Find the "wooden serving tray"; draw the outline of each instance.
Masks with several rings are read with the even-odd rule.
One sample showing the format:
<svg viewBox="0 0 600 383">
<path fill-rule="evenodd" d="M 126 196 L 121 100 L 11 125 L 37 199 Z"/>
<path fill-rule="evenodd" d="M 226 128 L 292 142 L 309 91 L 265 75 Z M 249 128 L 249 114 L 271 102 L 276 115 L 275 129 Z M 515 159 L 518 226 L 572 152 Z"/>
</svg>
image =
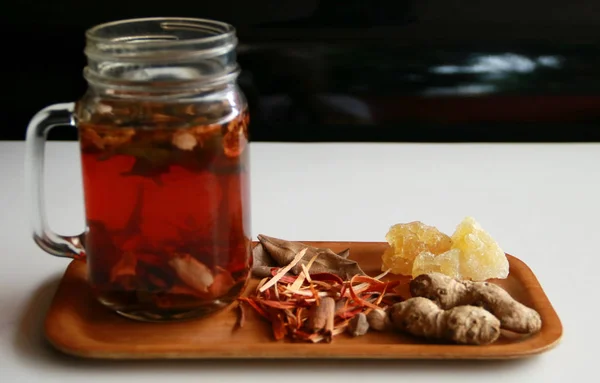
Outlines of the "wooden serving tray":
<svg viewBox="0 0 600 383">
<path fill-rule="evenodd" d="M 503 287 L 516 299 L 539 312 L 543 322 L 542 330 L 535 335 L 526 337 L 506 332 L 494 344 L 483 346 L 473 346 L 431 343 L 401 334 L 388 332 L 380 333 L 373 331 L 364 336 L 353 338 L 344 334 L 335 337 L 332 343 L 307 344 L 273 340 L 270 325 L 251 310 L 246 310 L 246 320 L 243 328 L 233 331 L 238 311 L 232 306 L 207 318 L 174 323 L 147 323 L 132 321 L 110 311 L 95 301 L 86 283 L 86 268 L 82 261 L 74 261 L 69 265 L 53 300 L 45 321 L 45 333 L 47 338 L 57 349 L 72 355 L 88 358 L 117 359 L 270 358 L 439 359 L 500 359 L 519 358 L 542 353 L 557 345 L 562 335 L 562 324 L 535 276 L 525 263 L 508 254 L 511 269 L 507 279 L 493 281 Z M 336 252 L 350 247 L 350 258 L 357 260 L 365 272 L 374 275 L 380 273 L 381 255 L 387 244 L 367 242 L 304 242 L 314 246 L 330 248 Z M 252 288 L 255 284 L 250 283 L 248 289 Z"/>
</svg>

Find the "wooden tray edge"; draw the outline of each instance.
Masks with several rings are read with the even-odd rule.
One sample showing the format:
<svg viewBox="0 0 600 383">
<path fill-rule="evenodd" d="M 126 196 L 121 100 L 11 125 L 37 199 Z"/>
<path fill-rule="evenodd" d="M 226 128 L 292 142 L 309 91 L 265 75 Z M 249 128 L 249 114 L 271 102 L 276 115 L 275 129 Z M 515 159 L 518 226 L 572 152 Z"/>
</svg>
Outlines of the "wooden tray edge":
<svg viewBox="0 0 600 383">
<path fill-rule="evenodd" d="M 92 359 L 125 360 L 173 360 L 178 359 L 227 360 L 268 359 L 279 360 L 284 359 L 321 360 L 325 359 L 336 360 L 438 360 L 442 359 L 463 360 L 505 360 L 520 359 L 539 355 L 556 347 L 562 339 L 563 333 L 563 327 L 561 322 L 537 278 L 527 264 L 518 258 L 507 253 L 511 263 L 519 264 L 515 271 L 522 275 L 518 279 L 530 281 L 527 288 L 532 300 L 539 311 L 545 324 L 541 332 L 536 335 L 537 339 L 543 337 L 544 342 L 536 341 L 539 345 L 528 349 L 499 352 L 488 352 L 484 354 L 471 353 L 459 354 L 455 351 L 434 353 L 429 351 L 411 352 L 354 353 L 311 356 L 301 353 L 295 354 L 289 352 L 285 355 L 270 351 L 248 354 L 229 349 L 220 351 L 178 352 L 169 353 L 159 352 L 155 353 L 149 352 L 133 355 L 126 353 L 113 353 L 102 350 L 86 349 L 61 341 L 60 333 L 64 330 L 60 325 L 59 321 L 53 319 L 53 304 L 51 305 L 44 322 L 44 332 L 46 340 L 57 350 L 71 356 Z M 340 243 L 358 243 L 366 245 L 372 244 L 377 245 L 381 242 L 341 241 L 305 241 L 315 244 Z M 72 261 L 63 274 L 68 274 L 69 268 L 77 261 Z M 455 345 L 451 347 L 462 347 Z"/>
</svg>

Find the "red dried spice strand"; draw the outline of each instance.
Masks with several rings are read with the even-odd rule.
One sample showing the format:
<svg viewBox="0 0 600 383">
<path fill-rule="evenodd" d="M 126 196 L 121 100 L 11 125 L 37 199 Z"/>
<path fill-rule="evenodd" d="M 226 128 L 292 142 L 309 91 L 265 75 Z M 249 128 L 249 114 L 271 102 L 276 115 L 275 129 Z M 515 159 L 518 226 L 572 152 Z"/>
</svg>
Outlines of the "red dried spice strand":
<svg viewBox="0 0 600 383">
<path fill-rule="evenodd" d="M 296 314 L 289 309 L 287 309 L 283 311 L 290 322 L 289 321 L 290 325 L 295 326 L 296 318 Z"/>
<path fill-rule="evenodd" d="M 238 303 L 237 310 L 238 310 L 237 314 L 238 314 L 236 322 L 232 331 L 233 332 L 234 332 L 242 328 L 245 324 L 245 320 L 246 318 L 244 304 L 243 306 L 244 301 L 239 301 Z"/>
<path fill-rule="evenodd" d="M 389 291 L 393 289 L 399 285 L 401 281 L 390 281 L 385 284 L 381 285 L 370 286 L 363 290 L 364 293 L 383 293 L 383 291 Z"/>
<path fill-rule="evenodd" d="M 298 330 L 301 328 L 303 321 L 302 315 L 304 312 L 304 307 L 298 307 L 296 311 L 296 330 Z"/>
<path fill-rule="evenodd" d="M 385 306 L 389 306 L 403 301 L 407 299 L 408 298 L 406 298 L 400 294 L 392 293 L 388 293 L 384 295 L 384 296 L 381 303 Z"/>
<path fill-rule="evenodd" d="M 240 298 L 272 324 L 273 337 L 277 340 L 281 340 L 287 337 L 295 341 L 316 342 L 330 342 L 333 336 L 343 333 L 350 320 L 359 313 L 367 313 L 374 309 L 384 308 L 388 302 L 395 302 L 401 299 L 397 294 L 387 293 L 399 284 L 399 281 L 384 282 L 372 277 L 357 275 L 349 281 L 343 281 L 339 276 L 328 273 L 319 273 L 311 274 L 305 266 L 303 273 L 298 276 L 283 275 L 267 289 L 257 289 L 251 297 Z M 335 301 L 345 300 L 343 307 L 336 310 L 333 318 L 334 322 L 333 331 L 315 330 L 310 330 L 307 326 L 309 322 L 309 316 L 320 310 L 312 310 L 324 296 L 333 297 Z M 276 277 L 282 268 L 271 268 L 271 274 Z M 270 280 L 264 280 L 259 286 L 264 286 Z"/>
<path fill-rule="evenodd" d="M 326 290 L 331 290 L 333 287 L 333 285 L 329 283 L 321 281 L 313 280 L 312 279 L 313 284 L 322 288 Z"/>
<path fill-rule="evenodd" d="M 356 315 L 365 310 L 361 307 L 351 307 L 353 308 L 343 310 L 343 311 L 336 313 L 336 316 L 344 320 L 353 318 Z"/>
<path fill-rule="evenodd" d="M 239 300 L 239 301 L 248 303 L 250 306 L 262 316 L 266 319 L 269 319 L 269 316 L 257 302 L 255 299 L 251 298 L 242 297 L 237 299 Z"/>
<path fill-rule="evenodd" d="M 287 302 L 283 301 L 267 300 L 264 300 L 260 301 L 260 304 L 273 308 L 280 309 L 292 309 L 296 308 L 296 306 L 295 302 L 291 302 L 291 301 Z"/>
<path fill-rule="evenodd" d="M 354 282 L 361 283 L 366 283 L 378 285 L 383 285 L 391 282 L 384 282 L 371 277 L 359 275 L 356 275 L 352 277 L 351 282 L 352 283 L 356 283 Z"/>
<path fill-rule="evenodd" d="M 303 340 L 307 341 L 313 334 L 307 332 L 302 330 L 295 330 L 293 333 L 293 339 L 299 340 Z"/>
<path fill-rule="evenodd" d="M 282 316 L 279 312 L 273 316 L 273 318 L 271 321 L 273 325 L 273 333 L 275 340 L 281 340 L 285 337 L 286 333 L 286 328 L 284 320 L 283 321 Z"/>
<path fill-rule="evenodd" d="M 341 285 L 345 282 L 338 276 L 334 274 L 330 273 L 316 273 L 314 274 L 310 274 L 311 279 L 314 281 L 333 282 L 337 283 Z"/>
<path fill-rule="evenodd" d="M 307 278 L 308 283 L 309 281 L 309 288 L 312 293 L 314 298 L 315 298 L 315 305 L 319 305 L 320 303 L 320 299 L 318 293 L 318 291 L 316 290 L 312 281 L 308 276 Z"/>
<path fill-rule="evenodd" d="M 271 299 L 271 290 L 269 290 L 271 289 L 267 290 L 262 294 L 264 294 L 264 298 L 268 300 L 269 299 Z"/>
<path fill-rule="evenodd" d="M 298 278 L 296 276 L 292 276 L 284 275 L 280 280 L 281 283 L 287 283 L 285 284 L 296 282 L 294 281 Z M 271 275 L 274 276 L 282 269 L 279 268 L 271 268 Z"/>
<path fill-rule="evenodd" d="M 314 300 L 307 300 L 306 297 L 301 297 L 303 296 L 296 298 L 297 307 L 300 308 L 309 308 L 316 303 L 315 302 Z"/>
<path fill-rule="evenodd" d="M 344 283 L 341 289 L 340 294 L 341 297 L 345 297 L 348 289 L 348 284 Z"/>
<path fill-rule="evenodd" d="M 374 304 L 378 306 L 381 302 L 387 290 L 388 286 L 386 285 L 383 290 L 381 294 L 376 300 L 374 303 Z"/>
<path fill-rule="evenodd" d="M 350 280 L 349 284 L 348 289 L 353 300 L 369 308 L 374 309 L 379 309 L 380 307 L 371 303 L 364 299 L 358 296 L 357 292 L 354 289 L 353 284 L 356 280 L 363 279 L 359 276 L 355 276 Z"/>
</svg>

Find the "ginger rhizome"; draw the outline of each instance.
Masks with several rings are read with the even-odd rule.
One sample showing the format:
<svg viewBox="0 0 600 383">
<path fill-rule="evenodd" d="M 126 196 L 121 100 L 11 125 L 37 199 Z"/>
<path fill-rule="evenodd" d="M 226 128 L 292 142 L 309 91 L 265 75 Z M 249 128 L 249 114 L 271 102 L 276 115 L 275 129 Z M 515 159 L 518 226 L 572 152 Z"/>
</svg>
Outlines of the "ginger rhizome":
<svg viewBox="0 0 600 383">
<path fill-rule="evenodd" d="M 431 273 L 418 276 L 410 282 L 410 289 L 412 297 L 422 297 L 427 298 L 439 305 L 443 309 L 450 309 L 457 306 L 470 305 L 479 306 L 490 312 L 499 319 L 502 328 L 518 333 L 527 334 L 538 332 L 542 324 L 540 315 L 534 310 L 518 302 L 507 292 L 499 286 L 488 282 L 479 282 L 463 281 L 452 278 L 440 273 Z"/>
<path fill-rule="evenodd" d="M 407 332 L 413 335 L 431 339 L 441 339 L 463 344 L 470 344 L 479 345 L 492 343 L 497 340 L 500 335 L 500 321 L 493 315 L 482 308 L 474 306 L 459 306 L 444 311 L 431 300 L 421 297 L 416 297 L 393 305 L 390 310 L 390 317 L 393 324 L 396 329 Z"/>
<path fill-rule="evenodd" d="M 384 331 L 388 330 L 392 328 L 392 324 L 387 311 L 383 309 L 379 309 L 371 311 L 367 315 L 367 319 L 369 326 L 369 328 L 378 331 Z"/>
</svg>

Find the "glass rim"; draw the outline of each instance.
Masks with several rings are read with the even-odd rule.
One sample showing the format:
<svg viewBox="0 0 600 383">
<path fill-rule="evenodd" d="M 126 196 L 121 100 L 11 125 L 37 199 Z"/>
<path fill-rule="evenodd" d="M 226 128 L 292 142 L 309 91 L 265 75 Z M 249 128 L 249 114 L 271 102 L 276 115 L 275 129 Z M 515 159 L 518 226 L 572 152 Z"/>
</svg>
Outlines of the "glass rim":
<svg viewBox="0 0 600 383">
<path fill-rule="evenodd" d="M 235 37 L 236 31 L 235 27 L 228 23 L 210 19 L 182 17 L 148 17 L 144 18 L 135 18 L 118 20 L 99 24 L 92 27 L 86 30 L 85 36 L 88 41 L 97 44 L 105 44 L 113 46 L 126 45 L 131 47 L 131 42 L 125 39 L 129 37 L 148 37 L 146 36 L 122 36 L 123 40 L 113 37 L 106 37 L 98 36 L 99 32 L 108 28 L 130 24 L 149 22 L 158 22 L 161 24 L 173 24 L 171 25 L 160 25 L 164 29 L 173 28 L 173 30 L 178 29 L 195 30 L 199 32 L 204 31 L 202 28 L 211 27 L 215 34 L 211 36 L 206 36 L 172 40 L 148 40 L 143 42 L 144 47 L 158 47 L 163 46 L 190 45 L 215 42 L 222 40 L 227 40 Z"/>
</svg>

